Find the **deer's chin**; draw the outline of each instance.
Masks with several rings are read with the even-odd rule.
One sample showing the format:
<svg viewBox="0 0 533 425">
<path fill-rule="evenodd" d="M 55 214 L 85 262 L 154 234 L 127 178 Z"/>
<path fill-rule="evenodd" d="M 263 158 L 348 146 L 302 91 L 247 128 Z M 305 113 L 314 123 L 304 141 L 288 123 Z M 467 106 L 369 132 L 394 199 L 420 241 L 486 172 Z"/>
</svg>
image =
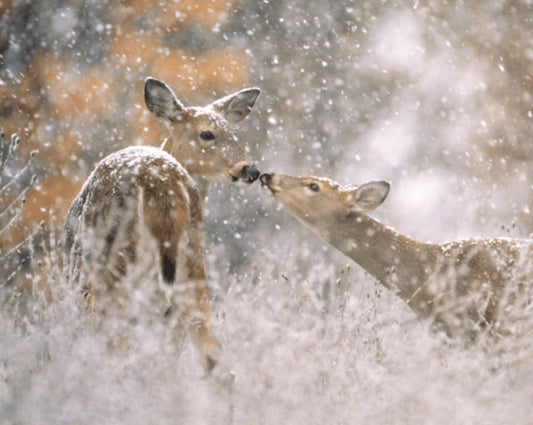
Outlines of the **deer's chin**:
<svg viewBox="0 0 533 425">
<path fill-rule="evenodd" d="M 245 186 L 249 186 L 253 184 L 256 180 L 253 180 L 240 177 L 235 180 L 232 180 L 232 181 L 244 184 Z"/>
<path fill-rule="evenodd" d="M 242 184 L 246 186 L 248 186 L 252 185 L 255 181 L 256 180 L 246 179 L 241 176 L 236 176 L 230 173 L 228 173 L 227 177 L 222 180 L 219 181 L 222 182 L 230 182 L 238 184 Z"/>
<path fill-rule="evenodd" d="M 269 196 L 277 196 L 277 195 L 279 191 L 263 183 L 261 185 L 261 189 L 263 192 L 264 193 Z"/>
<path fill-rule="evenodd" d="M 277 196 L 279 192 L 279 188 L 273 187 L 271 182 L 264 182 L 264 181 L 260 179 L 261 185 L 261 189 L 265 194 L 273 196 Z"/>
<path fill-rule="evenodd" d="M 237 182 L 238 178 L 235 177 L 228 173 L 224 173 L 226 174 L 220 174 L 204 175 L 203 178 L 206 181 L 210 183 L 232 183 Z"/>
</svg>

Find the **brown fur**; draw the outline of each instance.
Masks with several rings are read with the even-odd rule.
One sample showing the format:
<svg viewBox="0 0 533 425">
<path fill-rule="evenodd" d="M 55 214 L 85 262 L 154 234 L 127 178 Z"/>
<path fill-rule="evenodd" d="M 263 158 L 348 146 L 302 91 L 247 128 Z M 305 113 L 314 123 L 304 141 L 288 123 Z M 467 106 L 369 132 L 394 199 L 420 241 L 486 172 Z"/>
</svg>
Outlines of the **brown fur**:
<svg viewBox="0 0 533 425">
<path fill-rule="evenodd" d="M 214 335 L 209 322 L 210 316 L 203 251 L 204 221 L 199 192 L 194 182 L 182 167 L 171 156 L 156 148 L 132 147 L 118 152 L 104 159 L 90 176 L 68 214 L 72 222 L 67 227 L 67 249 L 72 257 L 70 272 L 72 282 L 82 282 L 88 298 L 94 304 L 95 293 L 100 296 L 113 290 L 127 272 L 128 265 L 136 261 L 140 222 L 144 224 L 157 243 L 161 265 L 161 273 L 164 283 L 170 287 L 175 284 L 178 262 L 181 257 L 186 269 L 184 289 L 180 289 L 179 297 L 170 300 L 173 308 L 180 316 L 180 320 L 187 325 L 207 364 L 214 365 L 220 345 Z M 168 258 L 171 273 L 165 276 L 163 258 Z"/>
<path fill-rule="evenodd" d="M 529 240 L 497 239 L 472 239 L 439 244 L 419 242 L 383 225 L 367 216 L 365 212 L 374 209 L 382 203 L 388 194 L 389 186 L 384 182 L 373 182 L 359 187 L 353 186 L 343 187 L 330 180 L 313 177 L 294 177 L 277 174 L 270 174 L 261 176 L 261 181 L 283 204 L 288 211 L 325 240 L 354 260 L 381 283 L 398 294 L 419 317 L 433 317 L 439 328 L 451 335 L 461 334 L 472 340 L 480 330 L 502 319 L 503 304 L 509 305 L 511 299 L 508 295 L 518 293 L 508 285 L 513 282 L 517 288 L 531 287 L 528 275 L 532 272 L 533 242 Z"/>
</svg>

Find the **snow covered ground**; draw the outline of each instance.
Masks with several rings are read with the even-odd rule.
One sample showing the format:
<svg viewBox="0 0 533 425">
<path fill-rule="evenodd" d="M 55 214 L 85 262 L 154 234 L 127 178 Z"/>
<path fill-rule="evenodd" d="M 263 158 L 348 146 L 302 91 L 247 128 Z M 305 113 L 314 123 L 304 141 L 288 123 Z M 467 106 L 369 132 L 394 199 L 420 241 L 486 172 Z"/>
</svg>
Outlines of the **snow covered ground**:
<svg viewBox="0 0 533 425">
<path fill-rule="evenodd" d="M 314 247 L 290 233 L 288 237 L 260 251 L 249 270 L 232 274 L 216 268 L 216 258 L 210 257 L 213 324 L 225 347 L 224 365 L 235 372 L 233 384 L 222 382 L 223 374 L 205 377 L 199 357 L 187 337 L 178 346 L 172 341 L 172 331 L 150 313 L 148 298 L 154 272 L 149 254 L 132 275 L 145 277 L 144 283 L 137 287 L 125 310 L 129 316 L 108 316 L 106 332 L 97 331 L 98 318 L 81 313 L 72 290 L 66 287 L 61 269 L 44 261 L 45 274 L 54 284 L 54 304 L 42 300 L 31 305 L 25 318 L 2 311 L 0 323 L 0 424 L 99 424 L 176 424 L 357 424 L 472 424 L 528 423 L 533 412 L 533 344 L 530 337 L 533 322 L 524 323 L 525 336 L 467 349 L 449 344 L 444 338 L 429 331 L 394 295 L 374 284 L 358 267 L 336 253 Z M 128 350 L 116 349 L 117 338 L 127 339 Z"/>
</svg>

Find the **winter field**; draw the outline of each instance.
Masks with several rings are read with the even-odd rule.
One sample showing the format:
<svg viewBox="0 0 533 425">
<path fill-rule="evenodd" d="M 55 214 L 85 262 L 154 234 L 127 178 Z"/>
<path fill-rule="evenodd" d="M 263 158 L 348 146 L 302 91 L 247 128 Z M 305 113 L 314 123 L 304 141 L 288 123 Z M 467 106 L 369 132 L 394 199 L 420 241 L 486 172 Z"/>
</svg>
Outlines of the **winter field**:
<svg viewBox="0 0 533 425">
<path fill-rule="evenodd" d="M 113 303 L 106 316 L 86 312 L 79 290 L 68 285 L 62 244 L 66 211 L 97 162 L 117 149 L 133 145 L 160 146 L 167 130 L 147 111 L 142 94 L 148 75 L 166 82 L 185 105 L 202 105 L 246 87 L 259 87 L 262 92 L 248 118 L 236 127 L 236 136 L 262 172 L 325 176 L 349 185 L 384 179 L 392 185 L 387 200 L 368 215 L 420 241 L 443 242 L 469 237 L 507 237 L 531 240 L 533 234 L 533 8 L 532 0 L 446 1 L 267 0 L 16 0 L 0 2 L 0 127 L 5 133 L 0 148 L 0 425 L 81 424 L 298 424 L 436 424 L 533 424 L 533 314 L 531 302 L 516 317 L 510 337 L 481 339 L 470 347 L 432 331 L 400 299 L 286 213 L 259 185 L 212 184 L 206 204 L 206 256 L 213 326 L 224 347 L 223 362 L 214 375 L 207 377 L 188 335 L 166 324 L 156 294 L 158 274 L 153 240 L 146 234 L 137 266 L 129 270 L 117 295 L 98 304 Z M 9 147 L 15 132 L 21 141 L 8 159 Z"/>
<path fill-rule="evenodd" d="M 274 226 L 270 245 L 257 248 L 248 268 L 231 273 L 209 247 L 208 264 L 213 323 L 225 349 L 222 365 L 213 376 L 206 376 L 189 338 L 166 326 L 153 301 L 157 278 L 155 250 L 146 234 L 142 260 L 123 281 L 126 295 L 115 292 L 111 301 L 113 309 L 106 319 L 86 313 L 78 292 L 67 285 L 59 240 L 49 237 L 38 267 L 26 276 L 34 284 L 34 294 L 4 297 L 0 325 L 0 407 L 2 424 L 176 424 L 409 424 L 529 423 L 533 410 L 533 318 L 530 313 L 515 325 L 517 335 L 499 340 L 483 340 L 470 348 L 429 331 L 429 323 L 420 322 L 400 300 L 363 273 L 359 267 L 302 229 L 294 219 L 287 217 Z M 227 379 L 229 369 L 235 379 Z"/>
<path fill-rule="evenodd" d="M 232 386 L 221 384 L 214 378 L 205 377 L 197 353 L 187 339 L 180 345 L 173 345 L 172 332 L 149 314 L 142 288 L 136 290 L 127 308 L 129 316 L 109 318 L 108 333 L 95 331 L 98 318 L 81 314 L 75 295 L 65 284 L 64 274 L 56 265 L 56 253 L 44 265 L 49 281 L 54 283 L 54 303 L 48 305 L 43 298 L 27 306 L 31 313 L 23 317 L 3 311 L 0 329 L 2 343 L 0 401 L 3 424 L 89 424 L 202 423 L 267 424 L 370 424 L 441 423 L 470 424 L 529 423 L 532 412 L 533 372 L 531 322 L 522 325 L 529 330 L 523 337 L 467 349 L 450 345 L 416 321 L 413 314 L 392 295 L 378 288 L 351 264 L 337 269 L 318 255 L 310 255 L 308 266 L 301 270 L 296 246 L 305 246 L 305 241 L 293 242 L 275 248 L 275 254 L 262 253 L 253 268 L 240 274 L 217 273 L 213 276 L 212 307 L 214 325 L 225 346 L 225 361 L 237 375 Z M 112 340 L 117 334 L 128 337 L 129 349 L 125 352 L 112 350 Z M 148 254 L 142 275 L 154 275 Z M 214 270 L 217 261 L 210 261 L 210 270 Z"/>
</svg>

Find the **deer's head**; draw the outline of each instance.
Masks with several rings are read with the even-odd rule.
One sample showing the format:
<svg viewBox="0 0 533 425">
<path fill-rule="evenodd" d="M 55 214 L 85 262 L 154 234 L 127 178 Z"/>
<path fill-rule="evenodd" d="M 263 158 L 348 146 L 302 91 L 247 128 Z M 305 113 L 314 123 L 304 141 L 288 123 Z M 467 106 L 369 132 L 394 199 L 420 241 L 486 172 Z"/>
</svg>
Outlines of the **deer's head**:
<svg viewBox="0 0 533 425">
<path fill-rule="evenodd" d="M 260 174 L 256 166 L 252 164 L 245 151 L 238 143 L 235 135 L 233 126 L 247 116 L 253 107 L 260 92 L 257 88 L 245 89 L 217 100 L 209 105 L 202 107 L 185 107 L 167 85 L 160 81 L 149 77 L 145 82 L 145 101 L 148 108 L 157 118 L 166 122 L 170 132 L 170 137 L 162 147 L 179 161 L 193 177 L 204 179 L 209 182 L 218 181 L 235 181 L 240 180 L 250 183 L 254 182 Z"/>
<path fill-rule="evenodd" d="M 374 209 L 383 203 L 388 194 L 390 186 L 387 182 L 381 181 L 371 182 L 358 186 L 342 186 L 330 179 L 314 177 L 296 177 L 273 173 L 261 175 L 260 179 L 263 187 L 267 188 L 284 206 L 295 217 L 308 224 L 317 224 L 341 219 L 355 213 L 363 213 Z"/>
</svg>

